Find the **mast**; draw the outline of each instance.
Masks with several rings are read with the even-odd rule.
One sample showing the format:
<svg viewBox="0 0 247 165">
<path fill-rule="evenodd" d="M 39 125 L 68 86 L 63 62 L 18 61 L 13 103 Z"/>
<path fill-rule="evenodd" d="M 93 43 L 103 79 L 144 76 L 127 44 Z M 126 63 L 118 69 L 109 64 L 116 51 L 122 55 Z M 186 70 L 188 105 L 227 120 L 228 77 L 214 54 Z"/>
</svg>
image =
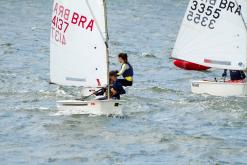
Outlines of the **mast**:
<svg viewBox="0 0 247 165">
<path fill-rule="evenodd" d="M 108 42 L 109 38 L 108 33 L 107 13 L 107 9 L 106 0 L 103 0 L 104 8 L 105 25 L 105 29 L 106 35 L 105 34 L 106 40 L 105 38 L 106 52 L 106 56 L 107 72 L 107 95 L 109 101 L 110 98 L 110 88 L 109 73 L 110 69 L 109 67 L 110 63 L 109 58 L 109 47 Z"/>
</svg>

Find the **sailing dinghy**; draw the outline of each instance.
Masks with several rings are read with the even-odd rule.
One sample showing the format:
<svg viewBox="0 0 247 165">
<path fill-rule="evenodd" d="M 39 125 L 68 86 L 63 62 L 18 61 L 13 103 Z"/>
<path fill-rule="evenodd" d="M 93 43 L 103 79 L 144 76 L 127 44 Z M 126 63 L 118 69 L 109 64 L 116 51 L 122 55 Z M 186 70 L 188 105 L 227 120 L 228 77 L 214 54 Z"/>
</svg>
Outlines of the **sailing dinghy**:
<svg viewBox="0 0 247 165">
<path fill-rule="evenodd" d="M 247 70 L 247 0 L 190 0 L 188 7 L 179 32 L 172 56 L 173 58 L 190 62 L 201 65 L 218 69 L 239 70 Z M 217 96 L 247 96 L 247 86 L 246 82 L 242 82 L 236 83 L 224 81 L 208 81 L 203 80 L 197 81 L 196 80 L 191 83 L 192 92 L 198 94 L 207 94 Z"/>
<path fill-rule="evenodd" d="M 54 0 L 50 45 L 50 78 L 52 83 L 64 86 L 82 87 L 87 90 L 90 89 L 89 93 L 106 86 L 109 84 L 109 61 L 108 38 L 106 8 L 106 4 L 105 0 L 76 0 L 72 1 L 68 0 Z M 87 101 L 81 100 L 72 100 L 58 101 L 57 104 L 59 110 L 63 110 L 70 111 L 77 114 L 109 115 L 121 115 L 124 101 L 110 99 L 108 94 L 108 100 L 97 100 L 95 99 Z"/>
</svg>

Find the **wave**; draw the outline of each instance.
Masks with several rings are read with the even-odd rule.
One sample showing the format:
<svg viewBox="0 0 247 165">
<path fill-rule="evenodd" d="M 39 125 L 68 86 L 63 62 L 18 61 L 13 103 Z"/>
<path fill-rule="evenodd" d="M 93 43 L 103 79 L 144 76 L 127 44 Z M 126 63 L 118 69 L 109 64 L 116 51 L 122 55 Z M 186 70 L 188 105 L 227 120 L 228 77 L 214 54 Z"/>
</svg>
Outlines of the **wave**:
<svg viewBox="0 0 247 165">
<path fill-rule="evenodd" d="M 154 54 L 150 53 L 142 53 L 141 57 L 142 55 L 142 57 L 151 58 L 157 58 Z"/>
</svg>

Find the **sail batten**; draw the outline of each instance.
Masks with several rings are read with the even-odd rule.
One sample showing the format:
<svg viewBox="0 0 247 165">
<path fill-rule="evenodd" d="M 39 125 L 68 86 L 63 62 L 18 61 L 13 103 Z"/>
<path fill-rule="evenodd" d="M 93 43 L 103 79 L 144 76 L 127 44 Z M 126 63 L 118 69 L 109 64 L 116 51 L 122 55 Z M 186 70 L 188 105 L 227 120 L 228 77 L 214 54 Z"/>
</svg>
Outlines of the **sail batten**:
<svg viewBox="0 0 247 165">
<path fill-rule="evenodd" d="M 172 56 L 174 58 L 191 62 L 205 66 L 223 69 L 242 70 L 246 70 L 247 66 L 247 38 L 246 23 L 245 21 L 247 17 L 247 0 L 212 0 L 208 1 L 204 0 L 191 0 L 189 4 L 182 24 L 179 32 Z"/>
<path fill-rule="evenodd" d="M 107 75 L 107 70 L 108 66 L 107 61 L 107 37 L 106 22 L 104 0 L 76 0 L 72 1 L 66 0 L 54 0 L 50 45 L 50 72 L 51 82 L 61 85 L 70 86 L 97 87 L 106 85 L 108 80 Z"/>
</svg>

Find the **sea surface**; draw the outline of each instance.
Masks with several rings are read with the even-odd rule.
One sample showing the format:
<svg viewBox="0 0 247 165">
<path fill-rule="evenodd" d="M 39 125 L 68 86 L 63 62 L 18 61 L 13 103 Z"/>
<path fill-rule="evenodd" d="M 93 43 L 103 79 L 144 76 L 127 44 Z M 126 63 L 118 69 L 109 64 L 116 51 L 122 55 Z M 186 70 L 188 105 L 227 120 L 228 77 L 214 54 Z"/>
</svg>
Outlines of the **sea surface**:
<svg viewBox="0 0 247 165">
<path fill-rule="evenodd" d="M 221 75 L 222 71 L 214 70 L 207 72 L 200 72 L 184 71 L 174 67 L 169 57 L 187 5 L 189 0 L 108 0 L 108 16 L 111 56 L 111 69 L 118 69 L 117 56 L 118 52 L 127 52 L 135 69 L 135 83 L 124 98 L 128 103 L 125 107 L 125 116 L 121 118 L 117 117 L 73 115 L 57 115 L 56 100 L 78 96 L 79 88 L 66 88 L 53 85 L 49 85 L 49 41 L 52 5 L 52 0 L 0 0 L 0 137 L 0 165 L 24 165 L 31 164 L 44 165 L 48 164 L 61 165 L 93 164 L 106 165 L 111 164 L 123 165 L 127 164 L 142 165 L 146 164 L 175 165 L 242 165 L 247 164 L 247 98 L 224 98 L 195 95 L 190 92 L 190 80 L 195 79 L 213 78 Z"/>
</svg>

